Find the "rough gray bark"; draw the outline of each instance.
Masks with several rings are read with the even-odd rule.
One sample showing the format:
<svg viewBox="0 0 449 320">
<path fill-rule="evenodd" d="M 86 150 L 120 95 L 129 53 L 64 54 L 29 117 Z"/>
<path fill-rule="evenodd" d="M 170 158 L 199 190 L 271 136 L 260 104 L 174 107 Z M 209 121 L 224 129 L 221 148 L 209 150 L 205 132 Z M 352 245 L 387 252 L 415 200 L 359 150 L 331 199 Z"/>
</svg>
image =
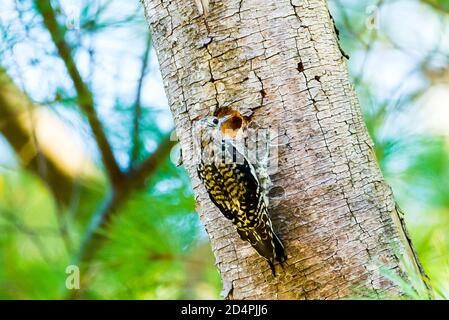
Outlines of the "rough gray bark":
<svg viewBox="0 0 449 320">
<path fill-rule="evenodd" d="M 398 256 L 402 255 L 420 272 L 412 250 L 402 228 L 390 187 L 386 184 L 379 170 L 354 89 L 351 84 L 325 0 L 238 0 L 212 1 L 208 17 L 199 16 L 192 0 L 143 0 L 147 18 L 150 25 L 161 68 L 162 75 L 184 157 L 184 164 L 191 177 L 196 196 L 198 211 L 209 235 L 223 283 L 225 297 L 235 299 L 330 299 L 347 297 L 362 289 L 377 293 L 401 294 L 401 289 L 380 274 L 379 268 L 383 266 L 404 274 Z M 279 171 L 271 177 L 275 185 L 284 189 L 284 197 L 271 201 L 270 211 L 274 226 L 285 245 L 288 256 L 286 268 L 274 279 L 268 266 L 247 243 L 240 240 L 234 228 L 213 205 L 198 180 L 192 154 L 191 122 L 197 117 L 211 114 L 223 107 L 230 107 L 247 116 L 260 127 L 279 126 Z"/>
</svg>

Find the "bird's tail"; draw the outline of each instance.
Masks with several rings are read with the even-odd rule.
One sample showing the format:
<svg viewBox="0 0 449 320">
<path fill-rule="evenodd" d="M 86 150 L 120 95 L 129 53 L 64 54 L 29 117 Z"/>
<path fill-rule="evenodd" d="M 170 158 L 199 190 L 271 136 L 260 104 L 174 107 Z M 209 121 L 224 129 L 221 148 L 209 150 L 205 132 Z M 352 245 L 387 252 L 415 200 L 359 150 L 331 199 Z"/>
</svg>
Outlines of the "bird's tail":
<svg viewBox="0 0 449 320">
<path fill-rule="evenodd" d="M 287 260 L 287 256 L 286 256 L 284 247 L 282 243 L 275 233 L 273 231 L 273 238 L 275 254 L 275 259 L 281 264 Z"/>
<path fill-rule="evenodd" d="M 266 259 L 269 265 L 274 276 L 276 275 L 274 266 L 275 260 L 282 264 L 286 259 L 284 248 L 281 242 L 272 229 L 270 225 L 266 224 L 263 224 L 251 230 L 237 230 L 242 240 L 249 242 L 252 246 L 262 257 Z"/>
</svg>

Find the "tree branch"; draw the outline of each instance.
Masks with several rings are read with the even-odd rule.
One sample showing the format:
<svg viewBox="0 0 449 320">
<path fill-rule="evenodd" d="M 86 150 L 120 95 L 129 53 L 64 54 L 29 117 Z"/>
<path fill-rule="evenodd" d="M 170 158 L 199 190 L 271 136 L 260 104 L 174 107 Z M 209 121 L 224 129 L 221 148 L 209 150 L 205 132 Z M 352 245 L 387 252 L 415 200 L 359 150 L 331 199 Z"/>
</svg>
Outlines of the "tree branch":
<svg viewBox="0 0 449 320">
<path fill-rule="evenodd" d="M 78 96 L 78 102 L 79 106 L 87 118 L 99 149 L 105 166 L 112 184 L 119 184 L 123 176 L 115 158 L 111 147 L 108 141 L 103 127 L 95 111 L 93 95 L 83 80 L 77 67 L 72 55 L 72 50 L 70 46 L 65 40 L 65 30 L 59 26 L 57 21 L 55 12 L 49 0 L 35 0 L 35 4 L 43 19 L 44 24 L 49 32 L 61 58 L 62 59 L 73 82 Z"/>
<path fill-rule="evenodd" d="M 88 276 L 83 277 L 82 284 L 83 291 L 87 289 L 90 280 L 89 271 L 90 268 L 89 263 L 93 258 L 98 250 L 106 239 L 104 235 L 98 233 L 97 231 L 107 228 L 111 220 L 114 215 L 126 201 L 133 192 L 143 188 L 147 179 L 154 175 L 159 166 L 170 153 L 171 149 L 177 143 L 171 140 L 169 134 L 159 145 L 155 152 L 144 160 L 136 169 L 130 171 L 124 175 L 125 178 L 124 183 L 120 184 L 121 187 L 111 189 L 107 197 L 97 212 L 93 216 L 86 231 L 80 250 L 74 263 L 86 269 L 83 273 Z M 70 299 L 79 298 L 84 292 L 70 292 L 67 298 Z"/>
<path fill-rule="evenodd" d="M 23 121 L 23 115 L 27 112 L 29 107 L 36 108 L 30 100 L 13 82 L 4 69 L 0 67 L 0 131 L 6 138 L 15 151 L 23 166 L 35 173 L 47 184 L 56 199 L 66 205 L 70 203 L 73 192 L 73 182 L 74 176 L 67 172 L 66 167 L 62 161 L 46 154 L 44 150 L 39 149 L 37 145 L 33 143 L 34 139 L 30 125 Z M 107 227 L 114 214 L 128 198 L 131 193 L 144 187 L 146 180 L 154 175 L 159 166 L 169 154 L 176 142 L 170 140 L 169 134 L 159 145 L 156 151 L 148 157 L 139 165 L 127 172 L 118 187 L 113 187 L 99 209 L 93 216 L 88 227 L 77 258 L 77 262 L 86 264 L 92 259 L 105 238 L 96 231 Z M 43 162 L 46 170 L 41 170 Z M 26 147 L 27 152 L 23 152 Z"/>
<path fill-rule="evenodd" d="M 131 166 L 127 173 L 121 171 L 113 154 L 112 148 L 108 141 L 101 123 L 95 111 L 93 95 L 82 78 L 73 58 L 71 46 L 65 41 L 65 30 L 58 24 L 55 12 L 49 0 L 35 0 L 35 4 L 43 19 L 44 24 L 48 30 L 61 58 L 64 63 L 76 89 L 80 108 L 87 117 L 96 141 L 101 153 L 104 164 L 108 172 L 112 185 L 108 196 L 98 210 L 92 217 L 83 239 L 80 250 L 76 258 L 76 262 L 85 267 L 101 246 L 105 238 L 96 231 L 107 227 L 113 216 L 126 201 L 131 193 L 143 187 L 147 178 L 153 175 L 157 169 L 170 152 L 174 142 L 168 137 L 162 142 L 156 151 L 138 166 Z M 133 138 L 136 145 L 138 144 L 139 118 L 141 112 L 140 99 L 144 75 L 148 62 L 148 53 L 152 44 L 149 39 L 143 62 L 141 75 L 139 79 L 138 90 L 136 94 Z M 132 156 L 135 160 L 138 149 L 135 145 Z"/>
<path fill-rule="evenodd" d="M 131 166 L 127 172 L 123 172 L 119 167 L 107 138 L 103 127 L 95 111 L 93 94 L 83 80 L 74 60 L 71 48 L 64 38 L 65 30 L 58 24 L 55 11 L 48 0 L 35 0 L 35 4 L 43 19 L 44 25 L 48 30 L 61 58 L 76 89 L 78 102 L 80 109 L 86 116 L 101 154 L 103 161 L 111 181 L 111 189 L 99 209 L 94 213 L 88 226 L 76 259 L 80 265 L 89 267 L 89 263 L 106 238 L 96 231 L 109 227 L 109 223 L 114 215 L 126 201 L 132 193 L 144 187 L 147 179 L 153 176 L 160 164 L 164 162 L 175 142 L 170 140 L 170 136 L 166 137 L 160 144 L 156 151 L 139 164 Z M 30 140 L 31 134 L 27 132 L 24 133 L 20 124 L 10 120 L 16 114 L 12 104 L 2 103 L 1 99 L 5 94 L 9 94 L 8 98 L 21 97 L 31 105 L 31 101 L 20 90 L 14 86 L 15 90 L 0 90 L 0 118 L 6 120 L 4 125 L 0 129 L 5 129 L 18 155 L 25 142 Z M 43 180 L 50 184 L 52 189 L 55 193 L 55 197 L 60 197 L 59 193 L 63 191 L 65 203 L 69 203 L 72 193 L 72 183 L 71 179 L 65 179 L 63 172 L 59 172 L 55 164 L 54 177 L 43 176 Z M 148 53 L 151 47 L 151 43 L 149 39 L 145 54 L 135 102 L 136 109 L 134 134 L 138 139 L 140 107 L 140 98 L 145 70 L 148 63 Z M 38 165 L 30 162 L 37 173 L 39 173 Z M 67 181 L 67 187 L 62 188 L 59 184 Z M 4 75 L 7 77 L 5 72 L 1 72 L 0 76 Z M 16 139 L 20 143 L 13 144 Z M 9 127 L 14 127 L 13 131 Z M 40 151 L 36 149 L 36 154 Z"/>
<path fill-rule="evenodd" d="M 170 140 L 168 135 L 160 144 L 156 151 L 142 162 L 140 166 L 126 174 L 124 181 L 119 188 L 113 188 L 98 211 L 93 216 L 85 235 L 78 258 L 79 261 L 83 262 L 90 259 L 102 237 L 96 235 L 96 231 L 107 226 L 111 220 L 112 217 L 117 210 L 127 199 L 131 193 L 144 187 L 146 180 L 153 175 L 159 166 L 169 154 L 175 142 Z"/>
<path fill-rule="evenodd" d="M 444 14 L 449 14 L 448 10 L 443 7 L 444 6 L 434 1 L 428 0 L 421 0 L 421 2 Z"/>
<path fill-rule="evenodd" d="M 152 46 L 151 34 L 148 34 L 148 37 L 145 51 L 143 55 L 142 61 L 142 65 L 139 79 L 137 89 L 134 106 L 133 122 L 132 143 L 131 158 L 129 168 L 133 168 L 138 158 L 140 150 L 139 132 L 140 132 L 139 120 L 141 116 L 141 94 L 143 85 L 143 81 L 147 70 L 149 58 L 149 53 Z"/>
<path fill-rule="evenodd" d="M 172 148 L 176 143 L 176 141 L 172 141 L 169 134 L 163 140 L 159 145 L 156 151 L 150 156 L 143 160 L 141 164 L 134 169 L 129 172 L 130 180 L 135 188 L 142 188 L 144 185 L 147 178 L 152 176 L 155 172 L 162 161 L 169 155 Z"/>
</svg>

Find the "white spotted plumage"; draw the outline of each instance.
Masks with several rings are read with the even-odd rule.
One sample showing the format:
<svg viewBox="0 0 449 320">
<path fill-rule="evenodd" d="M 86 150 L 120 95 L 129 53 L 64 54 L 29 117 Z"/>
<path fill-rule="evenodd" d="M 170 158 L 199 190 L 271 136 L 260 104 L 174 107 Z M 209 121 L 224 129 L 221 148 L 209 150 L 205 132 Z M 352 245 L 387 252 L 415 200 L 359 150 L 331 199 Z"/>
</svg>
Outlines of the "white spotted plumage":
<svg viewBox="0 0 449 320">
<path fill-rule="evenodd" d="M 193 130 L 194 144 L 198 175 L 206 189 L 212 202 L 216 205 L 223 215 L 235 225 L 242 240 L 248 241 L 256 250 L 259 254 L 267 260 L 274 275 L 275 274 L 274 261 L 282 263 L 286 258 L 282 244 L 274 232 L 268 212 L 268 198 L 257 174 L 257 170 L 244 154 L 242 146 L 235 145 L 232 140 L 224 137 L 220 129 L 223 120 L 215 117 L 207 117 L 195 122 Z"/>
</svg>

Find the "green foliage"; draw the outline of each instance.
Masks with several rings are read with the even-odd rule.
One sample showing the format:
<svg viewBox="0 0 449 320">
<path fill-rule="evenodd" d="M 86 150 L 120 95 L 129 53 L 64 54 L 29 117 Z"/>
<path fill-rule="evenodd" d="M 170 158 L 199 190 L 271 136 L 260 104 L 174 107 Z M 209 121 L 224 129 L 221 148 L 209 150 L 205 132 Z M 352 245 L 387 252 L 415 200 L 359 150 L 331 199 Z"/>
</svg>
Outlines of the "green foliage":
<svg viewBox="0 0 449 320">
<path fill-rule="evenodd" d="M 58 286 L 66 281 L 64 272 L 67 261 L 67 255 L 56 224 L 55 213 L 51 196 L 41 181 L 26 173 L 15 172 L 2 175 L 0 179 L 2 186 L 0 192 L 0 245 L 2 249 L 0 255 L 1 264 L 0 273 L 0 298 L 7 299 L 47 299 L 57 297 Z"/>
<path fill-rule="evenodd" d="M 440 10 L 448 14 L 449 14 L 449 2 L 445 0 L 425 0 L 423 2 L 428 4 L 437 10 Z"/>
<path fill-rule="evenodd" d="M 210 248 L 201 230 L 198 216 L 194 211 L 194 203 L 184 172 L 167 163 L 161 171 L 165 171 L 162 178 L 148 190 L 135 194 L 115 216 L 109 228 L 99 232 L 108 238 L 108 242 L 96 256 L 93 262 L 95 276 L 84 297 L 98 299 L 133 299 L 218 298 L 218 291 L 220 284 L 219 276 L 214 266 Z M 63 288 L 67 275 L 64 269 L 72 262 L 61 236 L 57 215 L 51 195 L 39 179 L 25 172 L 4 173 L 1 177 L 0 208 L 0 259 L 0 299 L 51 299 L 64 297 L 67 293 Z M 70 231 L 76 235 L 72 240 L 77 248 L 83 227 L 78 225 Z M 182 177 L 185 181 L 181 183 L 173 172 Z M 165 188 L 158 187 L 159 182 L 168 184 Z"/>
<path fill-rule="evenodd" d="M 176 168 L 168 157 L 158 164 L 158 169 L 146 182 L 145 187 L 132 193 L 113 215 L 111 221 L 98 233 L 106 239 L 88 262 L 86 270 L 82 268 L 80 291 L 70 291 L 65 288 L 66 267 L 74 263 L 89 224 L 108 194 L 109 184 L 87 122 L 80 112 L 73 86 L 67 79 L 66 70 L 60 68 L 60 59 L 53 53 L 54 44 L 50 42 L 32 3 L 27 1 L 7 8 L 19 12 L 22 21 L 12 20 L 16 34 L 4 33 L 3 37 L 13 48 L 16 40 L 38 48 L 32 53 L 33 65 L 19 64 L 15 81 L 32 87 L 27 93 L 35 100 L 41 100 L 50 112 L 82 142 L 81 153 L 88 153 L 85 161 L 101 170 L 99 174 L 86 172 L 86 176 L 76 176 L 72 199 L 68 206 L 57 206 L 44 180 L 26 170 L 13 161 L 0 171 L 0 299 L 59 299 L 77 295 L 82 298 L 101 299 L 107 298 L 150 299 L 202 298 L 217 299 L 221 285 L 210 247 L 195 210 L 189 178 L 183 168 Z M 170 129 L 170 125 L 161 126 L 161 118 L 170 118 L 167 108 L 153 107 L 144 93 L 154 89 L 146 83 L 149 77 L 155 78 L 154 55 L 150 52 L 148 69 L 141 70 L 144 91 L 136 102 L 139 64 L 143 58 L 148 39 L 148 30 L 141 7 L 136 3 L 134 8 L 126 1 L 82 1 L 74 8 L 62 2 L 54 2 L 58 21 L 66 33 L 66 41 L 72 46 L 82 74 L 93 93 L 107 135 L 122 170 L 126 172 L 151 155 Z M 131 160 L 136 103 L 140 103 L 140 115 L 138 119 L 138 151 L 136 159 Z M 36 91 L 32 89 L 36 78 L 21 78 L 30 70 L 46 70 Z M 13 56 L 8 56 L 9 47 L 2 49 L 2 64 L 6 64 L 12 72 L 16 63 Z M 132 81 L 128 69 L 120 70 L 122 63 L 135 68 Z M 4 160 L 2 154 L 11 150 L 0 149 L 0 161 Z M 36 37 L 42 37 L 42 42 L 31 41 Z M 7 24 L 0 23 L 6 31 Z M 27 52 L 18 55 L 26 56 Z"/>
<path fill-rule="evenodd" d="M 434 298 L 449 298 L 449 229 L 449 145 L 447 131 L 443 132 L 433 129 L 432 121 L 438 118 L 427 101 L 432 95 L 432 89 L 442 84 L 426 74 L 425 69 L 435 64 L 441 66 L 441 70 L 449 70 L 449 65 L 447 48 L 443 48 L 437 37 L 435 43 L 408 29 L 398 36 L 395 32 L 401 32 L 401 25 L 384 17 L 390 15 L 397 19 L 397 14 L 425 14 L 427 27 L 433 22 L 439 28 L 425 31 L 445 38 L 445 31 L 448 25 L 448 2 L 443 0 L 403 1 L 392 2 L 384 1 L 358 1 L 332 0 L 331 5 L 333 14 L 341 33 L 343 48 L 348 49 L 351 57 L 349 67 L 356 84 L 367 127 L 374 142 L 376 155 L 384 175 L 393 189 L 397 202 L 405 213 L 405 219 L 415 248 L 427 274 L 429 275 Z M 418 286 L 419 276 L 410 270 L 408 277 L 400 277 L 391 270 L 382 267 L 382 273 L 406 291 L 406 299 L 423 299 L 428 298 Z M 412 45 L 404 39 L 412 33 L 417 47 L 424 51 L 420 55 L 412 49 Z M 397 71 L 402 62 L 410 58 L 406 71 Z M 373 16 L 377 18 L 378 28 L 369 25 Z M 387 57 L 393 54 L 400 58 L 391 63 Z M 395 84 L 392 78 L 397 76 L 396 72 L 402 73 Z M 388 65 L 389 70 L 382 70 L 382 65 Z M 434 119 L 425 125 L 426 118 Z M 428 41 L 426 46 L 422 45 L 424 40 Z M 448 117 L 444 113 L 440 117 Z M 376 295 L 370 298 L 380 298 Z"/>
<path fill-rule="evenodd" d="M 423 278 L 419 272 L 416 271 L 409 261 L 402 256 L 398 256 L 404 271 L 405 271 L 405 274 L 400 275 L 396 272 L 383 266 L 381 267 L 380 272 L 383 276 L 390 280 L 400 288 L 401 288 L 402 294 L 400 297 L 396 297 L 386 296 L 385 298 L 391 299 L 396 298 L 401 299 L 428 300 L 433 298 L 437 296 L 437 295 L 430 286 L 428 279 Z M 425 285 L 426 282 L 429 287 Z"/>
<path fill-rule="evenodd" d="M 153 299 L 172 298 L 179 298 L 185 290 L 191 289 L 189 281 L 190 274 L 186 272 L 190 264 L 203 264 L 210 259 L 196 261 L 191 256 L 199 244 L 197 240 L 199 223 L 197 214 L 193 210 L 193 201 L 190 195 L 186 197 L 179 193 L 174 202 L 171 193 L 152 196 L 144 194 L 135 195 L 125 206 L 114 220 L 111 227 L 105 233 L 109 240 L 104 249 L 100 253 L 97 260 L 99 269 L 91 290 L 103 298 L 125 298 L 136 299 L 149 298 Z M 201 279 L 208 268 L 200 268 L 196 271 Z M 106 296 L 103 290 L 105 282 L 110 284 Z"/>
</svg>

